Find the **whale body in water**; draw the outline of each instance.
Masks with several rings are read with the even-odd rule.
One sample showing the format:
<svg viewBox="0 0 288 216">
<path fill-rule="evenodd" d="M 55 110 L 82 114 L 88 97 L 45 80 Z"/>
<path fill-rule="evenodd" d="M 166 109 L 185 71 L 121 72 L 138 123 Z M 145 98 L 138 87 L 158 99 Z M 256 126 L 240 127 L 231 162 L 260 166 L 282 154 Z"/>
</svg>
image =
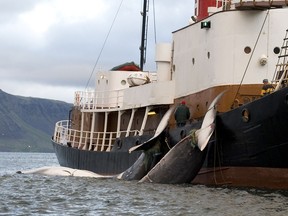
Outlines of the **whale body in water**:
<svg viewBox="0 0 288 216">
<path fill-rule="evenodd" d="M 50 166 L 48 167 L 44 167 L 33 169 L 21 171 L 17 171 L 18 174 L 36 174 L 54 176 L 70 176 L 83 177 L 102 178 L 112 178 L 115 176 L 108 176 L 100 175 L 96 173 L 90 171 L 84 170 L 74 169 L 66 167 L 56 167 Z"/>
</svg>

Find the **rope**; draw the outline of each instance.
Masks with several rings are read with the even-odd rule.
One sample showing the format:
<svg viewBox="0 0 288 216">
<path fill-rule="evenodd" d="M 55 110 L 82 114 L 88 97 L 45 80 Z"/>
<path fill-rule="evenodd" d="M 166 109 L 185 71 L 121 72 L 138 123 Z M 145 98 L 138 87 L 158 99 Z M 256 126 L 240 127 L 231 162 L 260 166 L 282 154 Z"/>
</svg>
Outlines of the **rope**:
<svg viewBox="0 0 288 216">
<path fill-rule="evenodd" d="M 214 153 L 213 176 L 214 182 L 216 185 L 221 184 L 226 184 L 227 182 L 225 178 L 222 170 L 221 157 L 220 152 L 220 148 L 217 143 L 217 132 L 215 129 L 215 134 L 214 149 Z M 216 164 L 218 158 L 218 167 L 220 174 L 219 178 L 217 178 L 216 173 Z M 215 120 L 215 124 L 216 126 L 216 121 L 218 120 Z"/>
<path fill-rule="evenodd" d="M 169 138 L 165 137 L 165 143 L 170 151 L 171 148 L 170 145 L 168 143 L 168 139 Z"/>
<path fill-rule="evenodd" d="M 88 86 L 90 82 L 91 78 L 94 73 L 96 67 L 103 51 L 109 36 L 111 32 L 112 28 L 114 25 L 116 19 L 119 13 L 121 7 L 124 0 L 121 0 L 120 4 L 115 15 L 109 30 L 107 35 L 102 46 L 99 54 L 93 68 L 89 78 L 86 85 L 85 89 L 87 89 Z"/>
<path fill-rule="evenodd" d="M 153 0 L 153 15 L 154 29 L 154 39 L 155 45 L 157 43 L 157 39 L 156 28 L 156 18 L 155 13 L 156 15 L 155 8 L 155 1 Z"/>
<path fill-rule="evenodd" d="M 235 95 L 235 97 L 233 101 L 235 101 L 238 93 L 239 93 L 239 91 L 245 77 L 249 66 L 253 55 L 259 40 L 260 36 L 262 32 L 268 16 L 269 14 L 269 10 L 268 10 L 265 17 L 264 21 L 262 25 L 259 33 L 255 43 L 251 54 L 249 60 L 245 69 L 245 71 L 243 75 L 239 86 Z"/>
</svg>

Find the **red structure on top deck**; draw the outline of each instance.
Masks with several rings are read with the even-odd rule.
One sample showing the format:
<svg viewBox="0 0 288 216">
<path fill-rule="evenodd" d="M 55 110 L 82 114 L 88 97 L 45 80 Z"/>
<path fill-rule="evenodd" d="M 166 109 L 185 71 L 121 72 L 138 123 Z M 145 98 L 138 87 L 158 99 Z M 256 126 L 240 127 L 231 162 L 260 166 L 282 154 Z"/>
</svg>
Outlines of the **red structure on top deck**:
<svg viewBox="0 0 288 216">
<path fill-rule="evenodd" d="M 197 21 L 204 19 L 209 16 L 209 12 L 212 13 L 221 10 L 227 10 L 231 9 L 230 6 L 233 5 L 233 8 L 242 10 L 249 9 L 263 9 L 276 8 L 288 6 L 288 0 L 195 0 L 195 14 L 197 18 Z"/>
<path fill-rule="evenodd" d="M 201 20 L 207 17 L 208 17 L 208 8 L 211 7 L 221 7 L 222 5 L 222 1 L 216 0 L 195 0 L 195 15 L 197 16 L 197 20 Z"/>
</svg>

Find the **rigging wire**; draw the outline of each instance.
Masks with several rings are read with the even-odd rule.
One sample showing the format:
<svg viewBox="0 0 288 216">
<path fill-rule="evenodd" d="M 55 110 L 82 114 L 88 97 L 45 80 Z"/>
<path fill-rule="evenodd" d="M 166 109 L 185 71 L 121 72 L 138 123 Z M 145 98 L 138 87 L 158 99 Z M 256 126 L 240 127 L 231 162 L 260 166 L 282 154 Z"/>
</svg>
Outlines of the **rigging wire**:
<svg viewBox="0 0 288 216">
<path fill-rule="evenodd" d="M 154 40 L 155 44 L 157 44 L 157 40 L 156 27 L 156 18 L 155 13 L 156 15 L 155 8 L 155 1 L 153 0 L 153 15 L 154 29 Z"/>
<path fill-rule="evenodd" d="M 238 93 L 239 93 L 240 88 L 246 75 L 248 68 L 252 59 L 252 57 L 256 48 L 257 45 L 259 41 L 260 36 L 262 32 L 268 16 L 269 14 L 269 9 L 267 12 L 264 20 L 259 33 L 255 43 L 252 51 L 248 62 L 247 64 L 243 75 L 239 86 L 235 95 L 235 97 L 233 101 L 235 101 Z"/>
<path fill-rule="evenodd" d="M 112 29 L 112 27 L 113 27 L 120 10 L 121 7 L 124 0 L 121 0 L 121 1 L 118 8 L 111 25 L 106 37 L 100 51 L 96 61 L 92 70 L 89 78 L 86 84 L 85 88 L 86 90 L 89 84 L 93 74 L 94 74 L 95 69 L 98 64 L 98 62 L 100 58 L 105 46 Z"/>
</svg>

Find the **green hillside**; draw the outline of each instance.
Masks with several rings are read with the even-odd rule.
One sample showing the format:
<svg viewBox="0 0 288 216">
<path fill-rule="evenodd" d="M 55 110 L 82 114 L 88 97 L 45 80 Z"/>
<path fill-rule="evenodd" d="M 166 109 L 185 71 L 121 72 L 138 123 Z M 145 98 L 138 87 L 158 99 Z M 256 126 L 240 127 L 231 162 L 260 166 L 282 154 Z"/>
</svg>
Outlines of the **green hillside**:
<svg viewBox="0 0 288 216">
<path fill-rule="evenodd" d="M 54 100 L 17 96 L 11 95 L 0 90 L 0 151 L 10 152 L 13 151 L 20 152 L 18 151 L 33 152 L 53 152 L 51 141 L 51 137 L 53 134 L 55 123 L 60 120 L 68 119 L 69 110 L 72 108 L 72 104 Z"/>
</svg>

